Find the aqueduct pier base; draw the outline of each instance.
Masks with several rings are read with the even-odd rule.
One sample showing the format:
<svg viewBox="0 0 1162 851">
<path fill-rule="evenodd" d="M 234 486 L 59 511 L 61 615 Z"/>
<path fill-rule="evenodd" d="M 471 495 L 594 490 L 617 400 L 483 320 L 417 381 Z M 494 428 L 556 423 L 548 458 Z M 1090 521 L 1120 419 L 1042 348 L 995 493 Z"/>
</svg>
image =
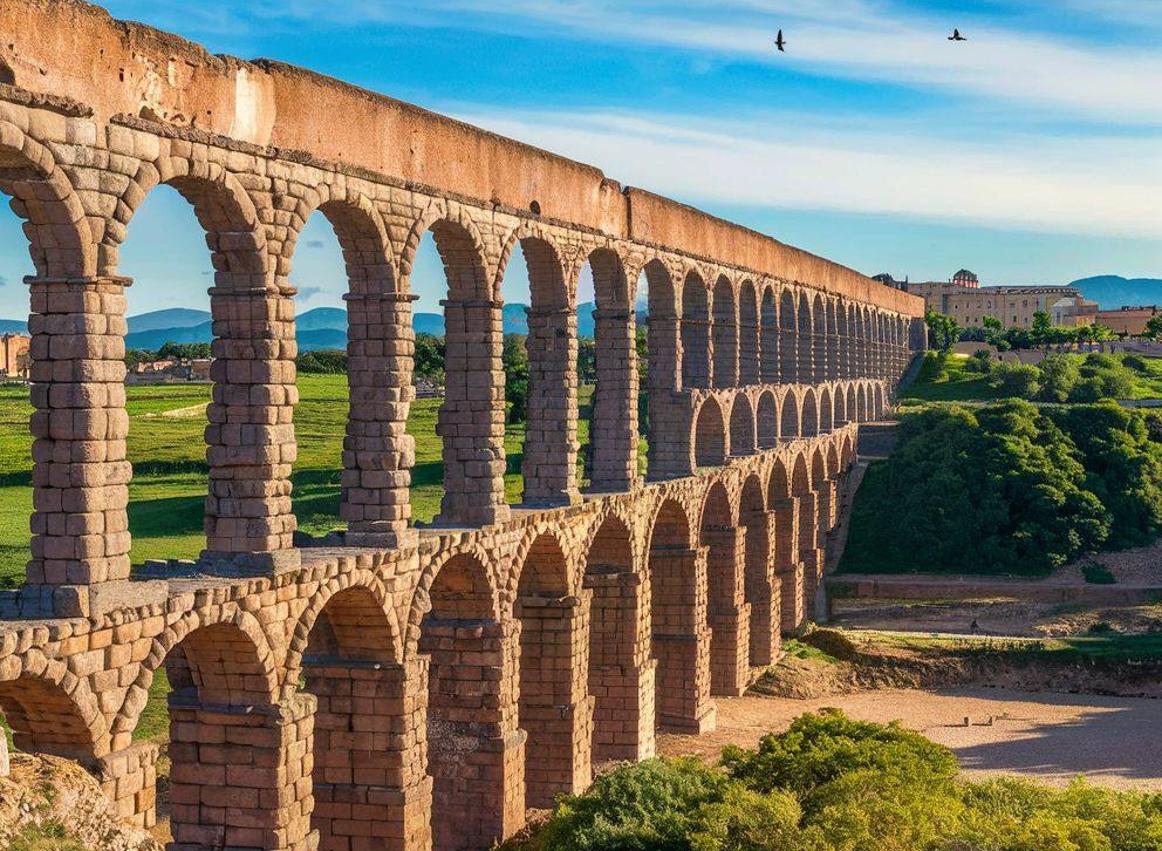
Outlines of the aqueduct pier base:
<svg viewBox="0 0 1162 851">
<path fill-rule="evenodd" d="M 923 345 L 922 302 L 842 267 L 644 191 L 620 187 L 597 170 L 290 66 L 210 56 L 202 48 L 70 0 L 0 0 L 0 142 L 0 187 L 23 220 L 31 255 L 33 537 L 25 587 L 0 599 L 0 704 L 20 749 L 75 758 L 96 774 L 121 817 L 147 827 L 156 817 L 156 745 L 133 740 L 152 680 L 163 665 L 170 681 L 170 804 L 174 851 L 479 848 L 520 828 L 526 809 L 586 787 L 598 762 L 652 755 L 656 730 L 710 730 L 716 696 L 739 694 L 778 655 L 780 636 L 809 620 L 859 423 L 882 415 L 904 368 Z M 125 278 L 118 275 L 118 251 L 144 198 L 163 183 L 185 196 L 204 229 L 213 265 L 213 400 L 208 410 L 206 544 L 199 558 L 131 572 L 124 376 Z M 315 210 L 333 224 L 347 261 L 350 412 L 344 443 L 341 546 L 297 546 L 289 476 L 295 461 L 295 290 L 288 284 L 298 233 Z M 420 238 L 432 233 L 446 270 L 447 386 L 437 428 L 443 443 L 445 496 L 436 528 L 415 529 L 407 502 L 415 450 L 404 429 L 412 396 L 411 267 Z M 530 410 L 523 458 L 524 503 L 506 504 L 500 281 L 517 243 L 529 267 Z M 576 285 L 586 262 L 596 283 L 597 379 L 585 480 L 578 476 Z M 648 387 L 639 388 L 634 305 L 648 282 Z M 645 482 L 638 473 L 638 395 L 648 389 L 649 455 Z"/>
</svg>

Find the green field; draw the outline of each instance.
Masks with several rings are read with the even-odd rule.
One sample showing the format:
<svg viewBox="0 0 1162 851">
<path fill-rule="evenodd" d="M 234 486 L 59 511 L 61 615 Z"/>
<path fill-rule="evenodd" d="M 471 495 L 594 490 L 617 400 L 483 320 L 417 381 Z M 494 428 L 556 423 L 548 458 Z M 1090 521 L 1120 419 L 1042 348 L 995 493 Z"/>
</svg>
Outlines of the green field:
<svg viewBox="0 0 1162 851">
<path fill-rule="evenodd" d="M 203 547 L 202 522 L 207 473 L 204 457 L 204 407 L 210 399 L 210 385 L 167 385 L 128 387 L 129 436 L 128 453 L 134 468 L 129 509 L 133 564 L 149 559 L 195 558 Z M 338 518 L 342 444 L 348 407 L 345 375 L 301 375 L 298 382 L 302 400 L 294 412 L 299 453 L 293 474 L 294 502 L 299 528 L 314 535 L 343 527 Z M 26 387 L 4 386 L 0 388 L 0 585 L 12 586 L 23 581 L 30 536 L 28 521 L 32 509 L 31 446 L 27 420 L 32 412 Z M 426 399 L 413 402 L 407 430 L 417 439 L 411 501 L 414 519 L 427 523 L 437 514 L 442 493 L 441 444 L 434 431 L 439 399 Z M 505 441 L 508 458 L 506 492 L 509 503 L 519 503 L 522 487 L 520 471 L 524 426 L 510 424 Z M 593 388 L 581 388 L 579 438 L 583 446 L 588 442 L 587 411 Z"/>
</svg>

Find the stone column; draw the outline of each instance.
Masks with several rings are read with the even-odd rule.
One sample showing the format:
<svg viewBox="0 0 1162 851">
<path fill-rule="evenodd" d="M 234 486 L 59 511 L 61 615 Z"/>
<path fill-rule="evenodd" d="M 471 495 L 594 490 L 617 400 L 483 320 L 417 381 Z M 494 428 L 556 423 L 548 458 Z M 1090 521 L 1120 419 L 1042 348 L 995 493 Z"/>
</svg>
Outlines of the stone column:
<svg viewBox="0 0 1162 851">
<path fill-rule="evenodd" d="M 692 394 L 684 391 L 680 393 L 661 387 L 655 388 L 651 372 L 651 389 L 649 403 L 649 467 L 648 478 L 653 481 L 692 476 L 695 468 L 692 440 L 694 406 Z"/>
<path fill-rule="evenodd" d="M 142 829 L 150 829 L 156 825 L 156 768 L 159 752 L 159 746 L 153 742 L 137 742 L 121 750 L 110 753 L 99 759 L 96 773 L 104 793 L 112 805 L 113 813 L 118 820 Z"/>
<path fill-rule="evenodd" d="M 750 606 L 745 600 L 746 530 L 742 527 L 716 527 L 703 530 L 703 543 L 708 547 L 708 624 L 711 630 L 711 691 L 713 695 L 740 696 L 749 684 Z"/>
<path fill-rule="evenodd" d="M 577 319 L 575 311 L 568 308 L 535 310 L 530 308 L 527 313 L 529 333 L 527 339 L 529 365 L 528 408 L 522 467 L 524 486 L 523 503 L 533 506 L 555 506 L 572 504 L 580 500 L 576 477 L 578 444 L 577 435 Z"/>
<path fill-rule="evenodd" d="M 744 527 L 746 537 L 745 598 L 750 604 L 749 655 L 748 665 L 767 666 L 774 663 L 778 655 L 780 626 L 781 584 L 775 573 L 776 531 L 778 525 L 775 513 L 770 511 L 750 515 Z"/>
<path fill-rule="evenodd" d="M 588 689 L 594 700 L 592 763 L 614 760 L 639 761 L 655 755 L 655 712 L 656 662 L 650 658 L 650 630 L 648 601 L 643 599 L 645 586 L 641 575 L 630 571 L 609 571 L 590 568 L 584 578 L 584 587 L 591 592 Z"/>
<path fill-rule="evenodd" d="M 796 329 L 781 327 L 779 331 L 779 383 L 784 384 L 797 383 L 799 379 L 799 371 L 798 356 L 799 348 Z"/>
<path fill-rule="evenodd" d="M 125 582 L 130 575 L 130 539 L 126 509 L 131 469 L 126 457 L 127 420 L 124 384 L 125 287 L 131 282 L 124 278 L 29 278 L 24 279 L 31 289 L 30 337 L 32 418 L 33 498 L 31 557 L 27 567 L 27 593 L 45 605 L 31 608 L 28 616 L 84 616 L 90 614 L 90 598 L 99 588 Z"/>
<path fill-rule="evenodd" d="M 316 702 L 312 695 L 300 694 L 275 706 L 221 706 L 190 702 L 182 691 L 170 695 L 171 827 L 173 842 L 169 847 L 183 851 L 220 851 L 233 848 L 261 851 L 314 851 L 319 837 L 310 827 L 313 799 L 311 789 L 313 720 Z"/>
<path fill-rule="evenodd" d="M 427 682 L 427 660 L 412 660 L 404 666 L 374 662 L 319 658 L 303 663 L 307 689 L 318 701 L 314 724 L 312 783 L 315 803 L 311 824 L 319 833 L 319 851 L 348 851 L 365 846 L 402 851 L 429 851 L 431 839 L 431 779 L 426 772 L 426 726 L 422 723 Z"/>
<path fill-rule="evenodd" d="M 348 312 L 348 376 L 350 405 L 344 442 L 340 515 L 348 524 L 345 542 L 358 546 L 397 547 L 406 531 L 410 514 L 409 490 L 415 457 L 414 438 L 406 433 L 407 416 L 415 394 L 412 378 L 415 337 L 412 325 L 410 304 L 417 296 L 401 293 L 344 294 Z"/>
<path fill-rule="evenodd" d="M 594 702 L 587 692 L 588 601 L 576 597 L 554 598 L 536 595 L 525 595 L 519 598 L 517 615 L 521 623 L 520 725 L 527 735 L 526 753 L 530 757 L 525 769 L 526 806 L 551 809 L 559 794 L 578 794 L 588 787 L 592 779 L 591 760 Z"/>
<path fill-rule="evenodd" d="M 761 354 L 760 325 L 755 322 L 745 322 L 741 320 L 742 313 L 740 309 L 740 320 L 738 328 L 738 379 L 736 384 L 740 386 L 748 386 L 762 382 Z"/>
<path fill-rule="evenodd" d="M 803 583 L 803 570 L 799 546 L 799 500 L 795 496 L 772 502 L 771 509 L 775 519 L 775 571 L 780 581 L 781 589 L 780 611 L 781 617 L 781 630 L 783 634 L 793 633 L 803 622 L 806 610 Z"/>
<path fill-rule="evenodd" d="M 814 328 L 799 329 L 797 342 L 798 346 L 797 359 L 797 382 L 804 384 L 814 384 L 816 380 L 815 365 L 813 356 L 814 352 Z"/>
<path fill-rule="evenodd" d="M 681 430 L 681 419 L 675 419 L 675 396 L 679 385 L 681 350 L 679 320 L 673 317 L 650 317 L 648 329 L 649 368 L 648 373 L 648 429 L 649 447 L 647 478 L 652 481 L 675 477 L 672 458 L 662 449 L 677 436 L 686 444 L 685 451 L 679 454 L 679 458 L 689 456 L 688 422 L 685 432 Z"/>
<path fill-rule="evenodd" d="M 812 329 L 812 345 L 813 383 L 822 383 L 830 380 L 830 334 L 828 330 Z"/>
<path fill-rule="evenodd" d="M 653 653 L 658 662 L 656 713 L 659 728 L 666 731 L 700 734 L 716 727 L 716 707 L 711 698 L 710 652 L 711 634 L 707 624 L 706 571 L 706 548 L 693 550 L 680 548 L 669 550 L 655 548 L 650 557 L 651 575 L 692 577 L 694 584 L 652 582 L 651 592 Z"/>
<path fill-rule="evenodd" d="M 424 623 L 418 649 L 430 656 L 427 720 L 428 769 L 433 781 L 432 808 L 433 848 L 437 851 L 474 851 L 503 841 L 525 825 L 525 735 L 517 726 L 517 654 L 520 626 L 516 620 L 503 625 L 494 621 L 436 619 L 429 616 Z"/>
<path fill-rule="evenodd" d="M 820 508 L 820 494 L 815 490 L 799 495 L 799 558 L 803 565 L 803 597 L 805 609 L 808 617 L 814 612 L 815 595 L 818 587 L 819 573 L 823 564 L 821 545 Z"/>
<path fill-rule="evenodd" d="M 478 526 L 504 522 L 509 513 L 504 494 L 505 451 L 504 446 L 505 414 L 502 354 L 503 336 L 502 303 L 496 300 L 442 300 L 445 322 L 446 366 L 445 400 L 438 414 L 437 433 L 443 441 L 444 491 L 438 523 L 444 526 Z"/>
<path fill-rule="evenodd" d="M 593 311 L 598 343 L 596 350 L 597 385 L 594 392 L 593 413 L 590 424 L 590 489 L 594 492 L 630 491 L 640 480 L 638 469 L 639 424 L 638 419 L 638 373 L 635 318 L 632 309 L 604 310 L 599 308 Z"/>
<path fill-rule="evenodd" d="M 292 413 L 298 397 L 294 360 L 297 353 L 294 324 L 293 288 L 214 286 L 210 291 L 215 339 L 212 344 L 213 399 L 207 410 L 207 459 L 210 470 L 205 525 L 207 542 L 201 558 L 212 571 L 264 573 L 298 565 L 300 556 L 291 543 L 296 522 L 291 507 L 291 471 L 297 454 Z"/>
</svg>

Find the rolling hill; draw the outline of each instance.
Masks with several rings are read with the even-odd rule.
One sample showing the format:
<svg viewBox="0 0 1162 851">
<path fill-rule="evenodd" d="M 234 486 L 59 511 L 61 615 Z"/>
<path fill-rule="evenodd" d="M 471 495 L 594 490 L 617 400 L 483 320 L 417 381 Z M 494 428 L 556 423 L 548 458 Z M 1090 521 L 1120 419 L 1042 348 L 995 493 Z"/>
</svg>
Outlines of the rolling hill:
<svg viewBox="0 0 1162 851">
<path fill-rule="evenodd" d="M 1162 304 L 1162 279 L 1152 278 L 1128 279 L 1114 274 L 1080 279 L 1069 285 L 1076 288 L 1087 298 L 1098 302 L 1103 310 L 1112 310 L 1125 306 Z"/>
</svg>

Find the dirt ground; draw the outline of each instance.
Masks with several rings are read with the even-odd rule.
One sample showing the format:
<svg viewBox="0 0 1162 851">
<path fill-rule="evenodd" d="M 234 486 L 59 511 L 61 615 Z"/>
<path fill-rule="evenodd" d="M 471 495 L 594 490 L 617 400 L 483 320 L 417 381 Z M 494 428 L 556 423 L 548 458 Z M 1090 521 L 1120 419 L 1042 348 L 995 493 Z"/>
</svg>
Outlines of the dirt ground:
<svg viewBox="0 0 1162 851">
<path fill-rule="evenodd" d="M 797 715 L 824 707 L 838 707 L 855 719 L 882 722 L 896 720 L 953 750 L 968 776 L 1020 775 L 1062 787 L 1080 773 L 1095 782 L 1113 787 L 1162 790 L 1162 738 L 1156 734 L 1162 723 L 1162 700 L 1088 695 L 1042 694 L 986 688 L 960 688 L 939 690 L 892 689 L 805 700 L 751 696 L 718 699 L 718 730 L 699 737 L 668 734 L 659 737 L 659 751 L 666 755 L 691 754 L 714 760 L 724 745 L 732 743 L 753 748 L 764 733 L 783 731 Z M 966 715 L 972 726 L 963 726 Z"/>
</svg>

